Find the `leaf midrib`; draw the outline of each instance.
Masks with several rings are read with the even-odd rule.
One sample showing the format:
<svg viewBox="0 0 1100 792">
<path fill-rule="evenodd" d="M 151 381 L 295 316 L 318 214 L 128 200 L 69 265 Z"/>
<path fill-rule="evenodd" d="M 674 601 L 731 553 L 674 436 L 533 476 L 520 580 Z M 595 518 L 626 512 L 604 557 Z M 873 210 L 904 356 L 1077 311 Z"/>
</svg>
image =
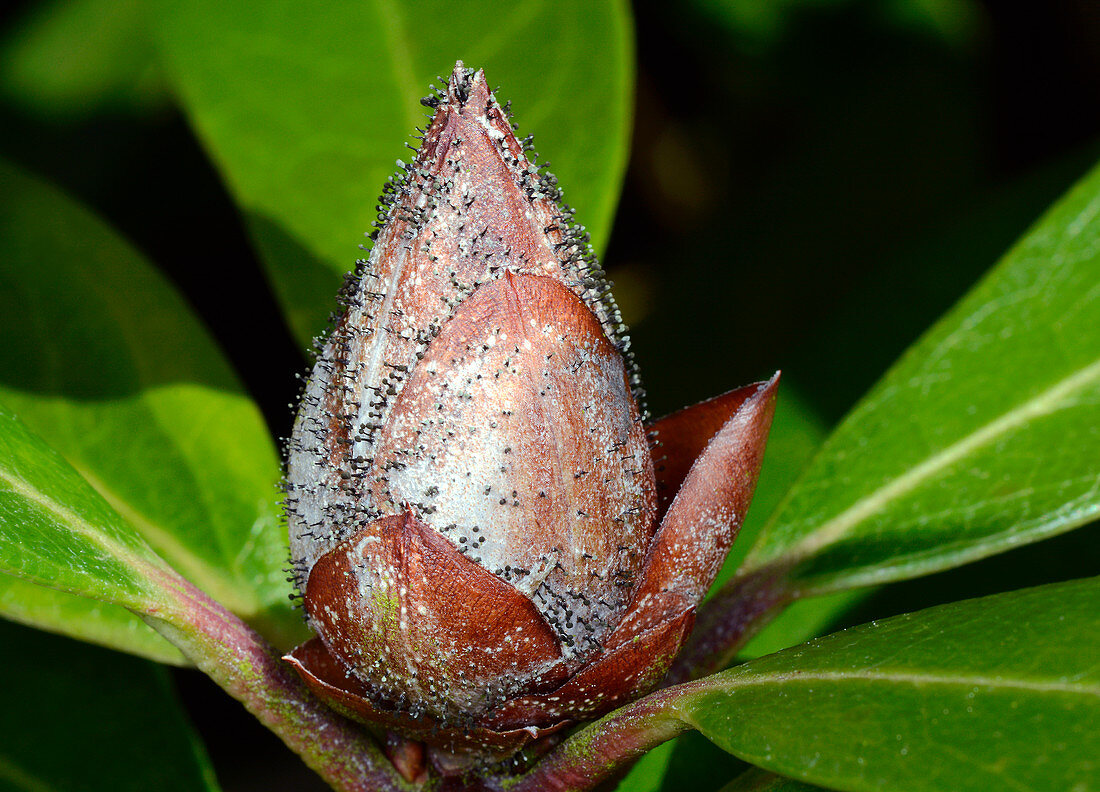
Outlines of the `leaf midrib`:
<svg viewBox="0 0 1100 792">
<path fill-rule="evenodd" d="M 82 537 L 105 552 L 109 557 L 119 560 L 131 568 L 143 568 L 152 571 L 155 562 L 150 558 L 135 554 L 133 549 L 115 540 L 94 526 L 76 512 L 53 499 L 25 480 L 5 469 L 0 468 L 0 480 L 8 484 L 15 493 L 36 504 L 51 513 L 74 533 Z M 137 603 L 119 603 L 129 606 Z"/>
<path fill-rule="evenodd" d="M 1100 357 L 1072 375 L 1059 380 L 1053 385 L 912 467 L 905 473 L 891 480 L 802 538 L 782 554 L 785 562 L 795 566 L 848 535 L 852 528 L 867 520 L 883 509 L 885 505 L 913 491 L 924 482 L 969 454 L 1030 420 L 1053 412 L 1064 404 L 1066 397 L 1100 379 Z M 776 552 L 766 557 L 754 551 L 744 562 L 743 573 L 759 568 L 776 557 Z"/>
<path fill-rule="evenodd" d="M 1093 684 L 1070 683 L 1063 681 L 1040 680 L 1023 677 L 1011 678 L 971 674 L 967 675 L 947 675 L 907 671 L 873 671 L 866 668 L 841 671 L 815 671 L 811 672 L 793 671 L 756 674 L 746 673 L 740 678 L 728 681 L 729 692 L 734 692 L 741 687 L 751 687 L 769 684 L 789 684 L 803 682 L 885 682 L 920 686 L 929 685 L 1021 690 L 1037 692 L 1054 692 L 1087 695 L 1100 698 L 1100 682 Z"/>
</svg>

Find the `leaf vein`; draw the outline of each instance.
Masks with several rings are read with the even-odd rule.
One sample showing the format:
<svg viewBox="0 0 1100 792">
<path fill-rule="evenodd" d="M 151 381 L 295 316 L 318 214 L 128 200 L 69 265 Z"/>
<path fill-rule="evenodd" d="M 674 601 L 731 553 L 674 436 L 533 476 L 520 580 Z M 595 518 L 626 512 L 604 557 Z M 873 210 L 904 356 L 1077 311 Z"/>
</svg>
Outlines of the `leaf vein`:
<svg viewBox="0 0 1100 792">
<path fill-rule="evenodd" d="M 823 548 L 840 540 L 857 525 L 865 521 L 882 509 L 884 505 L 912 491 L 928 479 L 983 446 L 1032 419 L 1051 413 L 1065 405 L 1069 397 L 1100 380 L 1100 358 L 1092 363 L 1005 413 L 925 460 L 858 501 L 844 511 L 804 537 L 787 552 L 787 558 L 795 564 L 812 556 Z"/>
</svg>

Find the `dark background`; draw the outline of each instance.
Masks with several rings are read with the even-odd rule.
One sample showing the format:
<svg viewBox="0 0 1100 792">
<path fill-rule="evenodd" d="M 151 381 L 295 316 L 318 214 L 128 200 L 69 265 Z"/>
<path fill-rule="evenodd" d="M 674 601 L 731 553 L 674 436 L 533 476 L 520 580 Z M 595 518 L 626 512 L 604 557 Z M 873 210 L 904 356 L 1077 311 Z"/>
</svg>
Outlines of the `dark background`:
<svg viewBox="0 0 1100 792">
<path fill-rule="evenodd" d="M 657 414 L 784 368 L 787 383 L 828 425 L 836 421 L 902 350 L 974 283 L 1040 213 L 1100 155 L 1100 5 L 1092 0 L 1015 3 L 1001 2 L 808 0 L 696 0 L 636 5 L 638 68 L 634 146 L 616 224 L 604 261 L 614 279 Z M 289 433 L 296 379 L 306 360 L 283 323 L 235 208 L 185 121 L 169 101 L 109 107 L 75 117 L 41 113 L 0 93 L 0 153 L 50 179 L 85 202 L 162 267 L 213 329 L 278 437 Z M 192 717 L 205 736 L 225 790 L 322 789 L 321 783 L 235 703 L 196 672 L 178 672 L 177 680 Z M 1047 568 L 1070 577 L 1065 558 L 1085 558 L 1095 528 L 1045 543 L 1040 554 L 1012 554 L 945 575 L 944 598 L 983 592 L 983 581 L 1026 566 L 1018 585 L 1042 582 Z M 929 604 L 925 586 L 904 583 L 851 618 L 857 620 Z M 0 11 L 0 45 L 20 26 L 26 3 Z"/>
</svg>

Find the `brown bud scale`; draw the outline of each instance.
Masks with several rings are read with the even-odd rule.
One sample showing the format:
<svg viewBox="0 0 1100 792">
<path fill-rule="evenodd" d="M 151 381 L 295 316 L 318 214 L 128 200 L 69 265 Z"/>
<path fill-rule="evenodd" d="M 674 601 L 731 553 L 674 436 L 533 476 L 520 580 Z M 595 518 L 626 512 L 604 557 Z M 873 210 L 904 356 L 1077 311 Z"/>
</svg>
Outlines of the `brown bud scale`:
<svg viewBox="0 0 1100 792">
<path fill-rule="evenodd" d="M 458 64 L 444 91 L 424 102 L 436 110 L 415 159 L 386 187 L 375 244 L 340 292 L 343 311 L 320 347 L 288 446 L 286 511 L 295 579 L 310 623 L 319 637 L 288 657 L 312 688 L 343 712 L 431 745 L 437 765 L 444 755 L 502 756 L 570 721 L 594 716 L 656 685 L 691 629 L 696 604 L 717 572 L 751 497 L 774 401 L 775 381 L 737 391 L 646 428 L 627 336 L 582 226 L 576 226 L 552 175 L 536 166 L 483 77 Z M 393 753 L 412 768 L 415 747 Z"/>
</svg>

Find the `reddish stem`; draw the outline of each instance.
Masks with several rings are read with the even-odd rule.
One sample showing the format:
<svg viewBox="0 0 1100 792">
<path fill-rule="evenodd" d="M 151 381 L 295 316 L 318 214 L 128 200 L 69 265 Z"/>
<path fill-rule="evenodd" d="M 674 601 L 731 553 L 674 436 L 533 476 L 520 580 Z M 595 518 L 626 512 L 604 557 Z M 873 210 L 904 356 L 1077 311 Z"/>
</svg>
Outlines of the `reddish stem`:
<svg viewBox="0 0 1100 792">
<path fill-rule="evenodd" d="M 786 587 L 783 572 L 775 569 L 762 568 L 748 575 L 732 579 L 698 610 L 694 631 L 666 677 L 666 684 L 675 684 L 703 677 L 720 671 L 732 664 L 738 651 L 765 625 L 790 603 L 792 596 Z"/>
<path fill-rule="evenodd" d="M 498 792 L 583 792 L 620 777 L 639 758 L 654 747 L 689 730 L 693 726 L 679 716 L 677 705 L 684 697 L 707 689 L 706 680 L 663 690 L 618 710 L 572 735 L 560 746 L 546 756 L 530 771 L 518 779 L 510 778 L 486 779 L 480 789 Z"/>
<path fill-rule="evenodd" d="M 279 653 L 246 624 L 187 581 L 168 571 L 161 581 L 173 596 L 171 608 L 147 610 L 143 617 L 202 670 L 276 734 L 335 789 L 344 792 L 394 792 L 421 788 L 403 781 L 368 733 L 360 726 L 344 718 L 316 699 L 280 658 Z"/>
</svg>

